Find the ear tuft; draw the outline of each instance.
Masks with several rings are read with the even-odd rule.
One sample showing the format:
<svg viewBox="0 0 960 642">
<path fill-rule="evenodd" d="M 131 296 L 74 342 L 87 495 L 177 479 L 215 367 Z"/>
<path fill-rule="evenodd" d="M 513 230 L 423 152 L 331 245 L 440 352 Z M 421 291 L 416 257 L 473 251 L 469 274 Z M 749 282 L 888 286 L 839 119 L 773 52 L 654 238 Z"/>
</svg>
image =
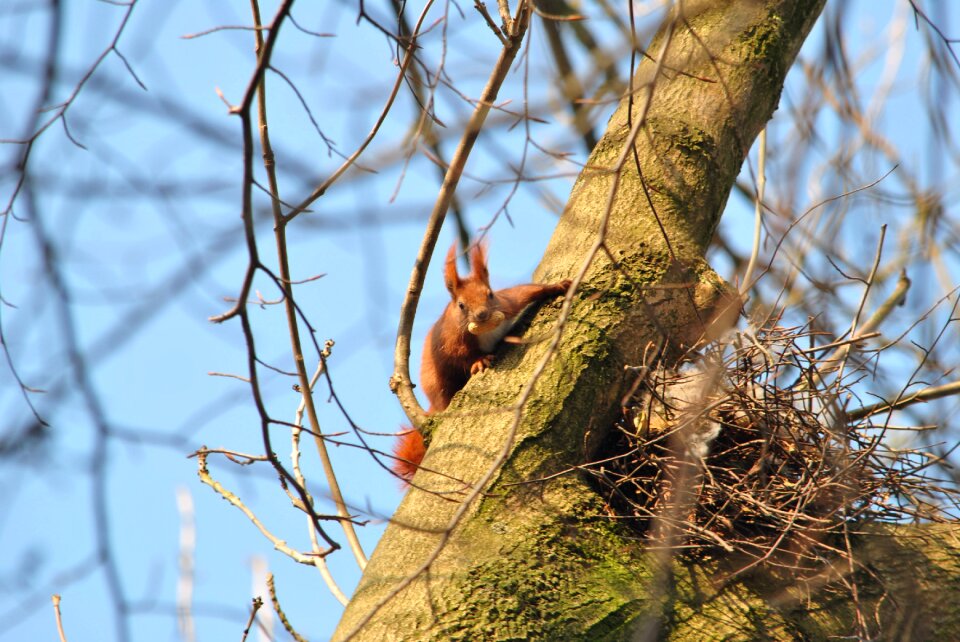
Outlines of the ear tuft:
<svg viewBox="0 0 960 642">
<path fill-rule="evenodd" d="M 472 247 L 471 254 L 472 276 L 485 284 L 489 284 L 489 277 L 487 265 L 486 246 L 483 242 L 478 242 Z"/>
<path fill-rule="evenodd" d="M 444 278 L 447 289 L 453 296 L 460 287 L 461 280 L 457 272 L 456 263 L 456 241 L 451 246 L 448 252 L 445 263 L 444 272 Z"/>
</svg>

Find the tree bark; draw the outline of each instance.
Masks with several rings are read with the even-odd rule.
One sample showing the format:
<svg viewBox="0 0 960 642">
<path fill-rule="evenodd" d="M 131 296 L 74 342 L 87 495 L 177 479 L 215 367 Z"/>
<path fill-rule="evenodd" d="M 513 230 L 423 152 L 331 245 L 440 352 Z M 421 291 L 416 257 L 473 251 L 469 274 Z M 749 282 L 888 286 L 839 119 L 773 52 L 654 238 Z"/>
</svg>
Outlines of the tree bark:
<svg viewBox="0 0 960 642">
<path fill-rule="evenodd" d="M 421 470 L 371 559 L 333 639 L 479 639 L 618 640 L 647 635 L 677 639 L 812 639 L 851 633 L 853 610 L 832 594 L 811 589 L 802 598 L 793 590 L 746 580 L 719 587 L 712 580 L 718 564 L 672 565 L 669 591 L 657 584 L 663 577 L 636 536 L 607 518 L 602 500 L 578 473 L 556 474 L 586 462 L 617 416 L 628 379 L 623 366 L 640 364 L 650 345 L 679 347 L 698 338 L 730 291 L 702 260 L 751 143 L 776 109 L 786 73 L 822 8 L 824 0 L 684 2 L 684 15 L 668 17 L 633 79 L 633 100 L 623 99 L 578 180 L 534 280 L 549 281 L 574 277 L 591 255 L 556 352 L 518 416 L 512 408 L 548 348 L 548 340 L 499 351 L 492 370 L 473 377 L 446 412 L 430 421 L 431 447 Z M 870 538 L 863 553 L 889 593 L 866 591 L 860 604 L 877 604 L 883 618 L 904 632 L 933 632 L 942 623 L 931 618 L 909 619 L 902 607 L 921 598 L 923 606 L 936 604 L 936 583 L 944 581 L 959 589 L 960 547 L 956 534 L 928 528 L 934 549 L 894 537 Z M 510 455 L 477 500 L 458 517 L 467 484 L 481 480 L 506 443 Z M 541 309 L 524 337 L 550 337 L 559 303 Z M 958 632 L 955 606 L 941 610 L 943 624 Z M 921 570 L 905 577 L 901 565 L 913 563 Z M 632 132 L 639 132 L 632 152 L 628 146 Z M 397 593 L 401 581 L 417 577 Z"/>
</svg>

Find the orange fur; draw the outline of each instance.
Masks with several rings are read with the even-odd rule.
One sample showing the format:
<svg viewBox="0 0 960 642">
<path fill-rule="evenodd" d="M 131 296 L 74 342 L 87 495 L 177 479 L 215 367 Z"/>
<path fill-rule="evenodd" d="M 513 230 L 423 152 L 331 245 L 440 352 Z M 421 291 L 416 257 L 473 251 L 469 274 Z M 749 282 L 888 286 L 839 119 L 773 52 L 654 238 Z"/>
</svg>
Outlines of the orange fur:
<svg viewBox="0 0 960 642">
<path fill-rule="evenodd" d="M 565 294 L 570 285 L 569 279 L 551 284 L 526 284 L 494 292 L 490 287 L 485 248 L 476 244 L 471 251 L 471 274 L 465 277 L 459 275 L 456 268 L 456 249 L 454 244 L 448 252 L 444 268 L 444 277 L 451 301 L 426 337 L 421 364 L 420 382 L 429 402 L 428 415 L 445 410 L 456 392 L 463 388 L 470 376 L 490 367 L 494 350 L 526 308 L 536 301 Z M 409 482 L 425 454 L 423 436 L 415 430 L 403 435 L 395 448 L 394 471 L 403 479 Z"/>
<path fill-rule="evenodd" d="M 421 433 L 414 429 L 408 429 L 408 431 L 400 436 L 395 444 L 393 452 L 394 456 L 393 469 L 401 478 L 408 481 L 412 478 L 425 454 L 425 444 Z"/>
</svg>

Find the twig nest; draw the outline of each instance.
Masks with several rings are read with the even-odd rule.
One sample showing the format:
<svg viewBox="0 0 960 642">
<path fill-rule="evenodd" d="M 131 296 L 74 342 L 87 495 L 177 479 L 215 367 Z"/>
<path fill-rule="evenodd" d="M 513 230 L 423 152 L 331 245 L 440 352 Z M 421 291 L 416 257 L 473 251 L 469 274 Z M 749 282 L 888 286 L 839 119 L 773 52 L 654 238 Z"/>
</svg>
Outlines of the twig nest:
<svg viewBox="0 0 960 642">
<path fill-rule="evenodd" d="M 803 328 L 773 327 L 735 336 L 729 344 L 715 345 L 693 365 L 680 370 L 658 366 L 637 369 L 641 377 L 610 439 L 586 469 L 606 499 L 610 513 L 650 538 L 668 538 L 667 545 L 691 551 L 719 548 L 744 554 L 748 566 L 760 561 L 804 569 L 841 550 L 832 539 L 844 530 L 869 521 L 895 522 L 938 514 L 941 521 L 948 517 L 947 508 L 932 512 L 931 488 L 941 492 L 938 501 L 957 507 L 956 491 L 945 491 L 928 479 L 930 461 L 918 459 L 919 452 L 886 446 L 883 430 L 868 419 L 849 420 L 839 401 L 852 398 L 854 385 L 862 386 L 863 372 L 850 366 L 843 377 L 825 379 L 818 368 L 817 350 L 809 348 L 814 335 Z"/>
</svg>

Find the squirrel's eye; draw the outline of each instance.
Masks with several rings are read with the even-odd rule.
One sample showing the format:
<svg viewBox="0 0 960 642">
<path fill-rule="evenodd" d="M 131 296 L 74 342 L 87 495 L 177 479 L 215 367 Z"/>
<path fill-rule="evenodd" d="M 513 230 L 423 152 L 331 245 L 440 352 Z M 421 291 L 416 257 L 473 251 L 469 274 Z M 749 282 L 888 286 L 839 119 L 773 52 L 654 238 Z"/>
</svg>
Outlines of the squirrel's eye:
<svg viewBox="0 0 960 642">
<path fill-rule="evenodd" d="M 493 299 L 494 295 L 492 291 L 489 291 L 488 294 L 488 299 Z"/>
<path fill-rule="evenodd" d="M 459 304 L 458 305 L 461 310 L 465 310 L 465 304 L 461 301 L 457 303 Z"/>
</svg>

